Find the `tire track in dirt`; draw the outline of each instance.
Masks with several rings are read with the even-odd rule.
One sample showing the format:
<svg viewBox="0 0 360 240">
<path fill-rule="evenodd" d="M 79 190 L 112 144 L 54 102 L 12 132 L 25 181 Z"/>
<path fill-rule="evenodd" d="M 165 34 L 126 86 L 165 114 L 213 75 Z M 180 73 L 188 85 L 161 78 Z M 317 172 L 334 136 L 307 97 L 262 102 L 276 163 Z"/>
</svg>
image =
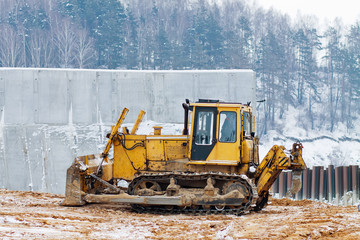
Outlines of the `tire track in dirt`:
<svg viewBox="0 0 360 240">
<path fill-rule="evenodd" d="M 180 214 L 172 215 L 140 214 L 132 211 L 128 205 L 88 205 L 81 207 L 66 207 L 58 206 L 65 196 L 61 195 L 35 192 L 0 190 L 0 238 L 5 239 L 61 239 L 65 238 L 80 239 L 194 239 L 326 239 L 360 239 L 360 214 L 355 206 L 343 207 L 332 206 L 324 203 L 314 202 L 309 200 L 295 201 L 288 199 L 272 199 L 270 204 L 264 209 L 257 213 L 253 212 L 244 216 L 222 215 L 197 216 Z"/>
</svg>

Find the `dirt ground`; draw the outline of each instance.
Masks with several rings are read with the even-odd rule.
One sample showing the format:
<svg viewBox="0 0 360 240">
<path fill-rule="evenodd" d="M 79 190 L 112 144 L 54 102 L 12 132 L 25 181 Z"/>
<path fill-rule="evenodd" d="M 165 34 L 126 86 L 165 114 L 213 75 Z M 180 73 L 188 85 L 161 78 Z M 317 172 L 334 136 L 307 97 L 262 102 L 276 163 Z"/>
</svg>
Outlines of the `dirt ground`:
<svg viewBox="0 0 360 240">
<path fill-rule="evenodd" d="M 62 207 L 58 205 L 63 199 L 63 195 L 34 192 L 12 191 L 0 189 L 0 239 L 7 239 L 152 239 L 334 239 L 360 239 L 360 214 L 356 206 L 342 207 L 332 206 L 324 203 L 314 202 L 308 200 L 294 201 L 287 199 L 272 199 L 270 204 L 265 209 L 258 213 L 251 213 L 243 216 L 223 215 L 196 216 L 183 214 L 171 215 L 140 214 L 133 212 L 128 205 L 87 205 L 83 207 Z"/>
</svg>

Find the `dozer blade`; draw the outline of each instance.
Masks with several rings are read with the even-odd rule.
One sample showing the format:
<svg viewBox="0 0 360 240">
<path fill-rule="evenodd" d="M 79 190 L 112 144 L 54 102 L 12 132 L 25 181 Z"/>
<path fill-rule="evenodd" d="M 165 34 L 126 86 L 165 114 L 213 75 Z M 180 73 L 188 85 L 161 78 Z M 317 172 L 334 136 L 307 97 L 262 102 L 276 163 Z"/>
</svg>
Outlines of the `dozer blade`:
<svg viewBox="0 0 360 240">
<path fill-rule="evenodd" d="M 295 194 L 299 192 L 302 186 L 301 176 L 302 174 L 302 170 L 293 170 L 292 173 L 292 181 L 291 188 L 287 191 L 286 195 L 287 197 L 291 197 Z"/>
<path fill-rule="evenodd" d="M 67 172 L 66 183 L 65 200 L 59 204 L 62 206 L 79 206 L 84 205 L 87 203 L 82 199 L 85 194 L 85 193 L 81 191 L 81 180 L 79 164 L 75 162 L 68 168 Z"/>
</svg>

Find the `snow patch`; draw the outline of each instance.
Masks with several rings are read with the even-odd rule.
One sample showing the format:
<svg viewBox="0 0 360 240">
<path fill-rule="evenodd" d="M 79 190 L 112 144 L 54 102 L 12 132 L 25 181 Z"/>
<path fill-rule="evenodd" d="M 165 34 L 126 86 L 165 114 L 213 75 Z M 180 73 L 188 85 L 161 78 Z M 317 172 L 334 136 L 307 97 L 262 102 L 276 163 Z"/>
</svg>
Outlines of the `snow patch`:
<svg viewBox="0 0 360 240">
<path fill-rule="evenodd" d="M 216 238 L 219 239 L 229 240 L 233 240 L 233 239 L 230 235 L 229 237 L 229 232 L 231 232 L 232 231 L 234 227 L 233 226 L 233 222 L 231 222 L 225 229 L 221 230 L 216 233 Z"/>
<path fill-rule="evenodd" d="M 3 224 L 9 224 L 20 223 L 22 222 L 18 220 L 14 217 L 10 216 L 0 216 L 0 223 Z"/>
</svg>

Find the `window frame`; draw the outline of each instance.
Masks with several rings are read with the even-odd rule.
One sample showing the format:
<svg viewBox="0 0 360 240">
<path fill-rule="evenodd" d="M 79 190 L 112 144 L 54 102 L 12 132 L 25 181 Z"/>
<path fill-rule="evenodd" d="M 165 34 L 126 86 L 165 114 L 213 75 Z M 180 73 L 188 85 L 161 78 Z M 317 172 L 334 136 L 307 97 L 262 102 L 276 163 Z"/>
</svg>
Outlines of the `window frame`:
<svg viewBox="0 0 360 240">
<path fill-rule="evenodd" d="M 237 137 L 237 130 L 238 126 L 237 119 L 237 112 L 235 111 L 220 111 L 219 116 L 219 124 L 218 137 L 218 141 L 222 143 L 236 143 L 238 138 Z M 234 135 L 235 137 L 233 141 L 221 141 L 221 136 L 222 128 L 225 122 L 225 119 L 223 124 L 221 124 L 221 117 L 223 113 L 230 113 L 234 114 L 235 118 L 235 125 L 234 123 L 235 129 L 234 128 L 235 133 Z"/>
<path fill-rule="evenodd" d="M 195 145 L 202 146 L 209 146 L 213 144 L 214 134 L 214 130 L 215 119 L 214 119 L 216 115 L 213 111 L 205 110 L 199 110 L 197 113 L 197 119 L 195 133 L 194 132 L 195 137 L 194 141 Z M 207 143 L 205 143 L 197 142 L 198 131 L 206 131 L 207 126 L 205 126 L 205 130 L 200 130 L 199 127 L 202 124 L 204 124 L 200 122 L 200 117 L 201 113 L 208 113 L 212 115 L 210 118 L 210 125 L 208 129 L 209 131 L 209 142 Z M 203 119 L 204 122 L 204 120 L 206 121 L 206 119 Z M 206 122 L 204 123 L 207 124 Z"/>
</svg>

